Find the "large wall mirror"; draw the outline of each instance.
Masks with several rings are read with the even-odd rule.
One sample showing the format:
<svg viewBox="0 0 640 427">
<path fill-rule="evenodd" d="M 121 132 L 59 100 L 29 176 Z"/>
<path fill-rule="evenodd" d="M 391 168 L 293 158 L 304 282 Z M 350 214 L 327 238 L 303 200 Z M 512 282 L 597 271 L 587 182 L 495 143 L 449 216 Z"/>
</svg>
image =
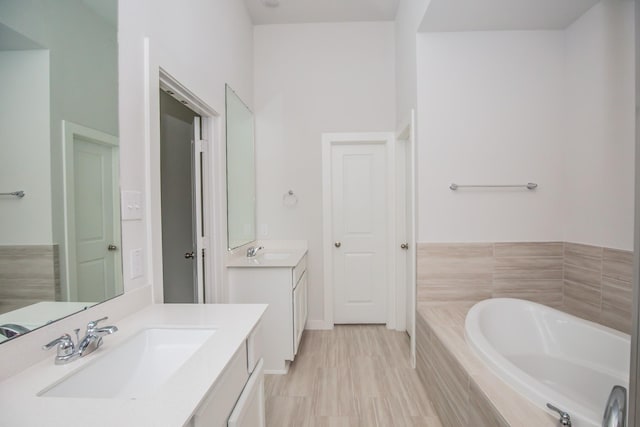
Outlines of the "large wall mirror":
<svg viewBox="0 0 640 427">
<path fill-rule="evenodd" d="M 253 114 L 232 89 L 227 84 L 226 89 L 226 141 L 227 163 L 227 213 L 228 249 L 235 249 L 256 239 L 256 190 L 254 128 Z"/>
<path fill-rule="evenodd" d="M 4 89 L 0 102 L 0 310 L 0 341 L 4 341 L 122 293 L 119 192 L 117 0 L 0 0 L 0 74 Z"/>
</svg>

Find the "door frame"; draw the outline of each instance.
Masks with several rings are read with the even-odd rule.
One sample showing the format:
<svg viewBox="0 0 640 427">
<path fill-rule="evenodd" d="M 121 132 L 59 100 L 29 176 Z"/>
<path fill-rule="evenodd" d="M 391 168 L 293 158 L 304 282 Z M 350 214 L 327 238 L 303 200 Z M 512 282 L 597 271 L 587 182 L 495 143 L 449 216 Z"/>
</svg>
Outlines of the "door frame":
<svg viewBox="0 0 640 427">
<path fill-rule="evenodd" d="M 146 266 L 152 290 L 154 303 L 163 303 L 162 227 L 161 216 L 160 149 L 160 112 L 159 91 L 168 89 L 172 91 L 176 99 L 186 102 L 188 107 L 201 117 L 201 139 L 207 143 L 203 145 L 204 159 L 202 179 L 203 183 L 202 200 L 205 237 L 202 242 L 207 249 L 203 265 L 205 270 L 204 281 L 204 288 L 197 291 L 202 294 L 201 303 L 214 303 L 223 301 L 223 272 L 224 260 L 223 256 L 226 251 L 226 224 L 225 209 L 219 208 L 226 206 L 225 189 L 225 153 L 221 131 L 220 114 L 171 74 L 163 65 L 170 62 L 162 50 L 157 48 L 152 50 L 150 40 L 145 38 L 144 48 L 145 54 L 145 153 L 146 193 L 150 196 L 145 200 L 147 231 Z"/>
<path fill-rule="evenodd" d="M 114 243 L 118 248 L 118 254 L 114 255 L 114 263 L 115 273 L 114 277 L 115 294 L 119 296 L 123 291 L 122 260 L 120 210 L 119 163 L 119 141 L 118 137 L 84 126 L 62 119 L 62 147 L 63 161 L 64 235 L 64 247 L 62 251 L 64 255 L 63 265 L 65 270 L 63 275 L 64 279 L 61 284 L 62 299 L 66 301 L 77 301 L 77 272 L 75 264 L 77 256 L 75 225 L 75 195 L 74 140 L 77 135 L 98 144 L 111 147 L 112 151 L 112 158 L 118 161 L 112 161 L 113 220 Z"/>
<path fill-rule="evenodd" d="M 337 145 L 384 144 L 386 148 L 385 152 L 387 168 L 386 184 L 387 188 L 387 249 L 389 254 L 395 253 L 393 249 L 396 245 L 396 210 L 395 171 L 395 135 L 391 132 L 375 132 L 359 133 L 322 133 L 322 173 L 323 221 L 324 291 L 324 329 L 332 329 L 334 324 L 333 279 L 333 249 L 332 190 L 332 146 Z M 387 302 L 386 325 L 388 329 L 396 329 L 398 309 L 396 298 L 398 286 L 394 286 L 396 274 L 396 261 L 394 256 L 388 258 L 389 262 L 387 270 Z"/>
<path fill-rule="evenodd" d="M 411 109 L 409 119 L 401 126 L 396 138 L 398 144 L 407 144 L 405 154 L 409 158 L 410 170 L 408 176 L 410 181 L 405 183 L 405 193 L 408 198 L 410 213 L 410 228 L 411 232 L 407 237 L 407 243 L 410 245 L 406 255 L 410 257 L 410 267 L 406 274 L 409 279 L 409 293 L 405 290 L 404 301 L 401 301 L 405 309 L 404 316 L 405 320 L 408 316 L 411 320 L 409 325 L 405 325 L 410 337 L 411 362 L 414 369 L 416 362 L 416 329 L 417 291 L 417 261 L 416 204 L 416 129 L 415 125 L 416 121 L 415 109 Z M 413 295 L 413 298 L 409 313 L 405 313 L 408 305 L 407 299 L 409 295 Z M 405 218 L 398 218 L 398 221 L 405 223 L 406 215 Z M 397 171 L 398 174 L 403 171 Z"/>
</svg>

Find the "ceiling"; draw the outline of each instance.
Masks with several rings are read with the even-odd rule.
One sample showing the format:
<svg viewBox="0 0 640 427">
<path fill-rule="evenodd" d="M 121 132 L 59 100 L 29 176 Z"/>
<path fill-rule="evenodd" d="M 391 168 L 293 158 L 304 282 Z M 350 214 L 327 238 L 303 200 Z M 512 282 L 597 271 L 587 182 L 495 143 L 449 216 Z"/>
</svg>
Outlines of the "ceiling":
<svg viewBox="0 0 640 427">
<path fill-rule="evenodd" d="M 566 28 L 589 9 L 595 5 L 600 0 L 449 0 L 431 0 L 424 18 L 420 27 L 420 32 L 475 31 L 524 30 L 560 30 Z"/>
<path fill-rule="evenodd" d="M 399 0 L 279 0 L 279 6 L 275 7 L 265 6 L 262 0 L 244 0 L 254 25 L 332 22 L 375 21 L 394 21 Z"/>
</svg>

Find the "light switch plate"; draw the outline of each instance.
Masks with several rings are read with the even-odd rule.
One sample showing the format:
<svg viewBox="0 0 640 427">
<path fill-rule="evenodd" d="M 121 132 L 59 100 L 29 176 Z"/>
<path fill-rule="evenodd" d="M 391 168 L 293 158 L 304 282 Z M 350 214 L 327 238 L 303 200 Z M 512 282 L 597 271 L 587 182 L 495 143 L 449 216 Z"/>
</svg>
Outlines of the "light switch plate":
<svg viewBox="0 0 640 427">
<path fill-rule="evenodd" d="M 122 201 L 121 210 L 122 220 L 140 220 L 143 218 L 142 205 L 142 193 L 139 191 L 122 191 Z"/>
</svg>

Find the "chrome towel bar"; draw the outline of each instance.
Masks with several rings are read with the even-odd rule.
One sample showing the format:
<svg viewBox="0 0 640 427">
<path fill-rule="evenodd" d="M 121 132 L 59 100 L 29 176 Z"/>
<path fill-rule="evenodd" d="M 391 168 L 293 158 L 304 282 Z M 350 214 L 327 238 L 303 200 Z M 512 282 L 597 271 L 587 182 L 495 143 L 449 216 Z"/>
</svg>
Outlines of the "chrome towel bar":
<svg viewBox="0 0 640 427">
<path fill-rule="evenodd" d="M 10 192 L 0 193 L 0 196 L 14 196 L 20 198 L 24 197 L 25 196 L 25 192 L 21 190 L 17 190 L 19 191 Z"/>
<path fill-rule="evenodd" d="M 538 184 L 530 182 L 526 184 L 506 185 L 460 185 L 453 183 L 448 187 L 454 191 L 460 188 L 525 188 L 529 190 L 533 190 L 537 188 Z"/>
</svg>

